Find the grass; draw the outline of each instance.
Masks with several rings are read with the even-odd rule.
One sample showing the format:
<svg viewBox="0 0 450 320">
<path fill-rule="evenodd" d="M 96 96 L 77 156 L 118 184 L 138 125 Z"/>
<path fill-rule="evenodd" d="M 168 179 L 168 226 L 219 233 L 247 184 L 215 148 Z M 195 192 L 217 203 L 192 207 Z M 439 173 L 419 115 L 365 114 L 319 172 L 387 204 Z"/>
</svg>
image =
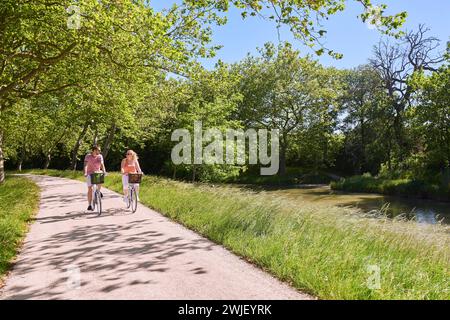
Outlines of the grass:
<svg viewBox="0 0 450 320">
<path fill-rule="evenodd" d="M 28 225 L 33 215 L 37 210 L 39 199 L 39 189 L 35 183 L 25 178 L 21 177 L 7 176 L 4 184 L 0 185 L 0 279 L 9 269 L 11 261 L 15 256 L 22 242 L 22 240 L 28 229 Z"/>
<path fill-rule="evenodd" d="M 371 219 L 356 215 L 354 210 L 307 204 L 300 206 L 286 199 L 276 198 L 264 193 L 257 193 L 232 187 L 184 183 L 148 176 L 143 179 L 140 196 L 143 203 L 209 238 L 294 286 L 298 289 L 324 299 L 450 299 L 450 255 L 450 240 L 448 227 L 441 225 L 419 225 L 413 222 Z M 371 265 L 379 266 L 381 273 L 380 289 L 372 289 L 367 285 L 371 275 L 369 269 Z M 120 175 L 114 173 L 107 177 L 106 186 L 116 191 L 121 191 Z M 46 174 L 80 179 L 80 174 L 49 170 Z"/>
<path fill-rule="evenodd" d="M 342 179 L 336 182 L 331 182 L 331 188 L 335 190 L 340 190 L 350 192 L 357 192 L 378 193 L 390 195 L 428 199 L 432 199 L 444 201 L 450 201 L 450 186 L 442 186 L 421 181 L 408 179 L 389 179 L 374 177 L 367 175 L 360 176 L 355 176 L 348 178 Z"/>
</svg>

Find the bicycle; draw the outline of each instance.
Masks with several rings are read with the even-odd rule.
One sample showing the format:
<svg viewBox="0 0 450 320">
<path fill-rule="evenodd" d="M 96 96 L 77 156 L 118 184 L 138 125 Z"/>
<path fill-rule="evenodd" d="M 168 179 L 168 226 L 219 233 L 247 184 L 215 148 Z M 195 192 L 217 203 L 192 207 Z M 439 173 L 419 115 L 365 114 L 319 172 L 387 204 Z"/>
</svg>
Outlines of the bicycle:
<svg viewBox="0 0 450 320">
<path fill-rule="evenodd" d="M 127 209 L 131 208 L 132 213 L 136 212 L 137 208 L 137 202 L 138 204 L 136 185 L 140 184 L 142 177 L 143 173 L 129 173 L 128 176 L 128 194 Z"/>
<path fill-rule="evenodd" d="M 92 193 L 93 191 L 93 201 L 92 206 L 94 211 L 97 207 L 97 211 L 99 217 L 100 216 L 102 212 L 102 200 L 101 193 L 97 186 L 97 185 L 105 183 L 104 182 L 105 173 L 94 173 L 90 175 L 91 183 L 93 188 Z"/>
</svg>

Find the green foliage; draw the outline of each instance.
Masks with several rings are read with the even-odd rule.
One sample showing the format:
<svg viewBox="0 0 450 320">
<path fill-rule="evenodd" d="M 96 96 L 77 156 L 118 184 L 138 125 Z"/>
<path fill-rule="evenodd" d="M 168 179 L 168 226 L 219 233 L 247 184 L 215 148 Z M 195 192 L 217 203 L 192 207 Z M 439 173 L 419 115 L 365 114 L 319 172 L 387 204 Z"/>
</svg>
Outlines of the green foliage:
<svg viewBox="0 0 450 320">
<path fill-rule="evenodd" d="M 70 0 L 46 1 L 4 0 L 0 9 L 0 136 L 6 135 L 5 146 L 7 156 L 21 162 L 28 157 L 42 153 L 48 166 L 53 151 L 62 146 L 64 156 L 71 157 L 72 168 L 90 144 L 99 142 L 105 145 L 105 154 L 110 150 L 116 154 L 130 146 L 144 147 L 149 145 L 148 140 L 162 133 L 165 138 L 168 128 L 200 118 L 209 120 L 209 125 L 230 126 L 230 113 L 233 113 L 240 94 L 234 90 L 234 75 L 227 75 L 226 66 L 219 67 L 209 74 L 199 68 L 196 59 L 213 57 L 219 46 L 212 44 L 212 26 L 227 23 L 226 13 L 232 4 L 246 16 L 260 15 L 263 10 L 273 11 L 271 17 L 279 24 L 287 25 L 297 39 L 310 46 L 319 46 L 318 53 L 326 52 L 337 59 L 342 55 L 322 46 L 319 39 L 327 33 L 320 27 L 320 20 L 345 9 L 344 1 L 281 1 L 270 4 L 265 1 L 183 1 L 159 12 L 154 10 L 147 1 L 94 1 L 82 0 L 74 2 Z M 169 108 L 165 100 L 173 90 L 162 84 L 169 73 L 189 78 L 189 85 L 179 84 L 175 109 Z M 44 121 L 36 125 L 37 135 L 22 141 L 19 133 L 32 125 L 30 119 L 44 115 L 45 118 L 54 117 L 55 121 Z M 388 30 L 399 26 L 399 19 L 403 14 L 383 17 L 382 27 Z M 156 140 L 149 144 L 166 151 L 170 146 Z M 49 103 L 53 107 L 57 106 L 61 112 L 52 109 L 51 115 L 45 117 L 45 109 Z M 161 120 L 170 120 L 169 127 L 154 124 Z M 287 56 L 279 61 L 288 65 L 292 59 Z M 359 0 L 365 7 L 370 6 L 370 0 Z M 3 162 L 3 145 L 0 145 L 0 162 Z M 73 135 L 64 135 L 65 131 L 75 132 Z M 52 139 L 43 140 L 42 137 L 52 135 Z M 242 119 L 234 119 L 236 127 Z M 185 91 L 185 101 L 179 100 Z M 179 113 L 185 104 L 185 112 Z M 44 96 L 34 100 L 33 96 Z"/>
<path fill-rule="evenodd" d="M 278 129 L 280 133 L 280 173 L 284 174 L 286 157 L 306 157 L 302 161 L 308 165 L 318 168 L 327 163 L 333 163 L 333 152 L 324 152 L 332 139 L 336 111 L 334 102 L 339 93 L 339 83 L 336 70 L 331 68 L 325 68 L 309 57 L 300 57 L 298 51 L 293 49 L 289 43 L 281 44 L 277 47 L 270 43 L 266 43 L 264 48 L 260 49 L 260 57 L 249 56 L 234 67 L 243 76 L 239 87 L 244 97 L 238 108 L 238 118 L 244 119 L 245 125 L 254 128 Z M 311 146 L 318 147 L 312 150 Z"/>
<path fill-rule="evenodd" d="M 195 181 L 208 182 L 226 182 L 231 181 L 239 176 L 241 170 L 241 166 L 236 166 L 224 164 L 205 164 L 201 165 L 195 165 Z M 166 174 L 168 175 L 172 173 L 177 179 L 192 181 L 194 165 L 177 165 L 175 170 L 173 163 L 169 162 L 166 165 Z"/>
<path fill-rule="evenodd" d="M 23 238 L 28 228 L 28 224 L 37 210 L 39 202 L 39 190 L 36 184 L 25 178 L 21 177 L 14 177 L 10 176 L 7 180 L 0 188 L 0 279 L 8 271 L 11 262 L 20 247 Z"/>
<path fill-rule="evenodd" d="M 66 10 L 73 2 L 68 0 L 52 1 L 2 1 L 0 36 L 0 93 L 0 136 L 6 130 L 4 122 L 28 122 L 27 118 L 15 119 L 24 113 L 21 106 L 27 105 L 32 97 L 38 95 L 47 95 L 47 99 L 55 99 L 56 95 L 63 107 L 79 108 L 80 113 L 69 113 L 72 127 L 66 124 L 65 129 L 80 133 L 73 137 L 73 147 L 69 147 L 75 161 L 84 150 L 83 143 L 88 136 L 93 138 L 88 144 L 98 141 L 101 135 L 105 144 L 110 145 L 117 130 L 124 137 L 132 136 L 139 138 L 135 107 L 142 101 L 152 84 L 164 77 L 166 72 L 187 73 L 194 57 L 210 55 L 216 48 L 208 46 L 210 35 L 208 25 L 222 22 L 221 18 L 198 7 L 193 7 L 187 13 L 176 7 L 163 13 L 156 12 L 143 1 L 99 1 L 84 0 L 75 2 L 80 14 L 80 24 L 75 27 L 69 25 L 74 18 Z M 56 147 L 59 142 L 52 140 L 45 147 L 45 154 Z M 46 109 L 45 101 L 37 100 L 36 105 Z M 30 149 L 22 142 L 19 149 Z M 52 131 L 42 123 L 43 131 Z M 38 142 L 31 144 L 38 146 Z"/>
<path fill-rule="evenodd" d="M 426 199 L 432 199 L 444 201 L 450 201 L 450 184 L 444 185 L 435 184 L 427 181 L 402 178 L 402 179 L 383 178 L 379 177 L 373 177 L 370 175 L 363 175 L 346 178 L 336 182 L 331 182 L 331 188 L 335 190 L 340 190 L 350 192 L 359 192 L 376 193 L 399 196 L 410 197 L 414 197 Z"/>
<path fill-rule="evenodd" d="M 317 55 L 321 55 L 326 52 L 330 56 L 336 59 L 341 59 L 343 55 L 324 46 L 321 40 L 327 32 L 323 28 L 323 22 L 333 15 L 345 10 L 346 5 L 345 0 L 333 0 L 315 1 L 303 0 L 291 1 L 293 0 L 270 2 L 272 1 L 258 0 L 249 2 L 237 0 L 231 1 L 234 5 L 242 10 L 242 16 L 245 20 L 248 16 L 268 17 L 269 20 L 274 20 L 277 25 L 287 25 L 292 34 L 306 45 L 310 47 L 319 47 L 315 51 Z M 403 34 L 397 30 L 404 23 L 407 16 L 407 12 L 402 12 L 392 15 L 386 15 L 387 5 L 380 5 L 381 10 L 378 14 L 379 20 L 379 24 L 378 29 L 383 33 L 398 37 Z M 371 18 L 371 12 L 374 7 L 371 0 L 356 0 L 361 4 L 364 11 L 359 17 L 364 22 Z M 220 1 L 227 10 L 229 1 Z M 200 6 L 206 3 L 216 2 L 215 1 L 201 1 Z"/>
<path fill-rule="evenodd" d="M 172 101 L 173 115 L 170 130 L 166 136 L 167 141 L 171 140 L 170 135 L 173 130 L 180 128 L 189 130 L 193 137 L 194 121 L 202 121 L 203 132 L 211 127 L 217 129 L 224 134 L 226 129 L 236 129 L 241 128 L 241 121 L 232 117 L 237 107 L 238 102 L 242 100 L 241 95 L 237 89 L 237 84 L 239 80 L 239 75 L 232 71 L 229 66 L 221 62 L 219 62 L 215 69 L 211 71 L 201 69 L 197 69 L 190 79 L 184 81 L 180 81 L 178 87 L 181 93 Z M 234 176 L 240 171 L 238 166 L 225 164 L 207 165 L 208 164 L 196 165 L 186 165 L 170 166 L 172 171 L 179 177 L 186 178 L 189 173 L 192 180 L 209 181 L 221 181 Z M 205 147 L 210 141 L 203 141 Z M 171 142 L 171 147 L 179 142 Z M 192 155 L 194 146 L 195 145 L 191 144 L 192 148 Z"/>
<path fill-rule="evenodd" d="M 286 175 L 262 176 L 257 173 L 259 172 L 253 172 L 249 170 L 246 172 L 233 179 L 229 179 L 228 182 L 243 184 L 274 186 L 285 186 L 303 184 L 327 184 L 336 179 L 334 176 L 322 171 L 312 171 L 308 168 L 292 167 L 287 167 L 286 171 Z"/>
<path fill-rule="evenodd" d="M 424 146 L 422 153 L 424 172 L 429 171 L 438 171 L 444 168 L 450 168 L 450 89 L 450 59 L 448 64 L 443 66 L 437 71 L 428 76 L 422 73 L 415 74 L 411 81 L 411 85 L 415 87 L 419 92 L 418 103 L 411 111 L 411 116 L 413 119 L 414 131 L 415 135 Z"/>
<path fill-rule="evenodd" d="M 384 33 L 402 37 L 402 41 L 394 45 L 380 43 L 369 66 L 343 71 L 323 67 L 310 56 L 303 57 L 287 42 L 277 47 L 269 43 L 262 48 L 259 56 L 251 56 L 232 66 L 219 62 L 212 71 L 203 70 L 196 60 L 200 57 L 212 57 L 219 47 L 212 44 L 212 26 L 226 24 L 226 14 L 232 4 L 246 17 L 272 12 L 272 19 L 289 27 L 297 39 L 315 48 L 317 54 L 327 53 L 338 59 L 339 54 L 321 45 L 320 38 L 326 35 L 326 30 L 319 28 L 320 20 L 345 9 L 345 1 L 279 1 L 270 4 L 265 1 L 184 1 L 158 13 L 146 1 L 77 1 L 81 14 L 79 29 L 67 26 L 74 17 L 66 9 L 72 2 L 68 0 L 46 1 L 6 0 L 0 11 L 3 18 L 0 30 L 0 61 L 3 66 L 0 76 L 0 135 L 4 144 L 0 145 L 0 154 L 19 165 L 23 162 L 48 166 L 57 149 L 61 162 L 71 158 L 72 168 L 93 142 L 102 144 L 112 166 L 116 167 L 125 148 L 133 148 L 158 157 L 154 170 L 162 169 L 169 156 L 171 148 L 170 133 L 177 128 L 191 128 L 195 120 L 203 120 L 204 127 L 229 128 L 277 128 L 281 130 L 281 149 L 280 172 L 285 174 L 286 166 L 299 166 L 310 171 L 312 176 L 323 170 L 335 170 L 353 174 L 367 171 L 376 174 L 384 162 L 391 173 L 403 178 L 417 178 L 443 181 L 449 168 L 450 140 L 448 117 L 448 62 L 436 72 L 429 72 L 439 59 L 431 59 L 431 49 L 425 52 L 422 46 L 414 44 L 415 33 L 401 34 L 394 31 L 405 19 L 405 12 L 388 17 L 385 4 L 374 7 L 370 0 L 359 0 L 365 12 L 359 17 L 366 22 L 375 17 L 380 19 L 379 29 Z M 245 167 L 214 165 L 178 169 L 179 177 L 208 181 L 234 179 Z M 385 79 L 383 61 L 395 68 L 401 55 L 393 55 L 385 62 L 383 54 L 402 51 L 412 49 L 410 57 L 403 56 L 409 67 L 397 70 L 401 79 Z M 165 166 L 165 174 L 176 174 L 174 166 Z M 425 55 L 420 65 L 414 64 L 414 56 Z M 421 25 L 417 34 L 423 35 L 426 31 Z M 398 82 L 398 87 L 385 87 Z M 148 159 L 143 164 L 152 163 L 153 159 Z"/>
<path fill-rule="evenodd" d="M 343 117 L 342 127 L 344 131 L 344 137 L 343 142 L 345 155 L 347 156 L 347 162 L 351 164 L 353 172 L 361 173 L 365 171 L 376 171 L 382 161 L 386 156 L 386 151 L 385 141 L 387 136 L 389 136 L 389 130 L 385 124 L 389 116 L 386 111 L 387 107 L 387 98 L 381 85 L 382 79 L 373 67 L 367 65 L 363 65 L 352 70 L 345 71 L 341 74 L 343 83 L 343 93 L 339 98 L 340 112 Z"/>
</svg>

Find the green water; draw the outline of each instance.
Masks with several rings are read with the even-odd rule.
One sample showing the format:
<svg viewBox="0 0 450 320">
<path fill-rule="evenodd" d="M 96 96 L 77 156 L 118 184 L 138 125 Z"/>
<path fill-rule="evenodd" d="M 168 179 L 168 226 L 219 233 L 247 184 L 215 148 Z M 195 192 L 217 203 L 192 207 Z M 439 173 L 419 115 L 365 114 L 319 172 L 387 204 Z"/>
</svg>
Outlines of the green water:
<svg viewBox="0 0 450 320">
<path fill-rule="evenodd" d="M 440 221 L 445 224 L 450 224 L 450 203 L 441 202 L 429 200 L 415 199 L 387 196 L 377 194 L 357 193 L 348 193 L 331 190 L 329 186 L 319 185 L 307 185 L 282 188 L 264 188 L 265 191 L 274 194 L 301 201 L 316 202 L 323 204 L 345 207 L 356 207 L 367 213 L 379 214 L 380 210 L 386 215 L 391 218 L 401 216 L 409 219 L 413 219 L 419 223 L 426 223 L 435 224 Z"/>
</svg>

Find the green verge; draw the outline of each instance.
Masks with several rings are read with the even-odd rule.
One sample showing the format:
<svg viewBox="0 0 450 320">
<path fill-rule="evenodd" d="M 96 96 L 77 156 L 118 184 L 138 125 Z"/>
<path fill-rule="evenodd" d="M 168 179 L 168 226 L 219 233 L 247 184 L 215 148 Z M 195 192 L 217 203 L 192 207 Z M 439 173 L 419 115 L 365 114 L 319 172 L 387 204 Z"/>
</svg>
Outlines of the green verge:
<svg viewBox="0 0 450 320">
<path fill-rule="evenodd" d="M 328 173 L 319 171 L 314 173 L 307 171 L 301 169 L 296 167 L 287 167 L 286 170 L 286 175 L 282 176 L 277 175 L 267 176 L 262 176 L 258 174 L 246 174 L 224 181 L 230 183 L 248 184 L 261 185 L 268 185 L 266 186 L 276 185 L 274 186 L 280 185 L 311 184 L 329 184 L 331 181 L 336 180 L 336 176 Z"/>
<path fill-rule="evenodd" d="M 28 224 L 37 210 L 39 202 L 39 188 L 35 183 L 23 177 L 7 176 L 5 182 L 0 185 L 0 280 L 5 274 L 9 268 L 12 260 L 16 255 L 24 237 L 28 229 Z"/>
<path fill-rule="evenodd" d="M 357 214 L 355 210 L 306 204 L 302 206 L 281 198 L 275 198 L 263 192 L 257 193 L 232 187 L 184 183 L 146 175 L 141 185 L 140 199 L 144 204 L 179 222 L 218 243 L 301 290 L 323 299 L 450 299 L 450 272 L 450 240 L 448 227 L 441 225 L 419 225 L 413 222 L 384 219 L 370 219 Z M 112 173 L 106 178 L 106 187 L 116 191 L 122 190 L 120 174 Z M 44 172 L 40 170 L 33 173 L 44 173 L 57 176 L 83 179 L 80 174 L 51 170 Z M 380 282 L 378 287 L 376 274 L 372 271 L 374 267 L 380 269 Z"/>
<path fill-rule="evenodd" d="M 409 197 L 440 200 L 443 201 L 450 201 L 450 186 L 444 186 L 430 183 L 423 181 L 407 179 L 387 179 L 363 175 L 346 178 L 336 182 L 331 182 L 330 186 L 334 190 L 339 190 L 349 192 L 355 192 L 378 193 L 382 194 Z"/>
</svg>

